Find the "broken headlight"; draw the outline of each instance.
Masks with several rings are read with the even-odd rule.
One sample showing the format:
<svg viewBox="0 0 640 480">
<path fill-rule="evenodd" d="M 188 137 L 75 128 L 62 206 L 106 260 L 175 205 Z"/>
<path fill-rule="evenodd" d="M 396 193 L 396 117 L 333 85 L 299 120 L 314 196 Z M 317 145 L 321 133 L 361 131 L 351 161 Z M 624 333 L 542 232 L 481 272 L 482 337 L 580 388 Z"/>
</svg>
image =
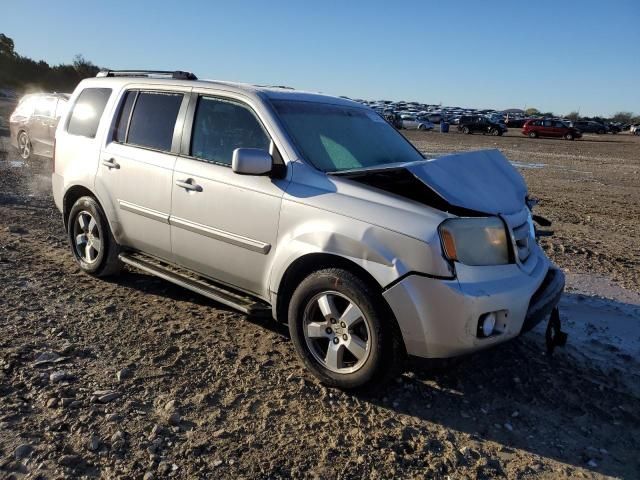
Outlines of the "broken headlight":
<svg viewBox="0 0 640 480">
<path fill-rule="evenodd" d="M 501 219 L 497 217 L 485 217 L 481 218 L 456 218 L 445 220 L 438 228 L 445 256 L 450 260 L 473 266 L 488 265 L 500 265 L 509 263 L 509 251 L 505 226 Z"/>
</svg>

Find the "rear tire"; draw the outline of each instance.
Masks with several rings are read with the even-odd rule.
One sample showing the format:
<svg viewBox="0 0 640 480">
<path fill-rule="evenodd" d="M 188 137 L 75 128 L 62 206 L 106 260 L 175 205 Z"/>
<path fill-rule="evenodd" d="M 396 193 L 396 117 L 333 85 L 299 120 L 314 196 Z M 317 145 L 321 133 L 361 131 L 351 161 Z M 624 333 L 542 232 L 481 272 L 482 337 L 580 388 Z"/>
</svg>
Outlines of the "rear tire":
<svg viewBox="0 0 640 480">
<path fill-rule="evenodd" d="M 531 131 L 528 136 L 530 137 L 528 138 L 532 138 L 534 139 L 538 137 L 538 133 L 534 131 Z"/>
<path fill-rule="evenodd" d="M 120 248 L 112 234 L 105 213 L 99 204 L 93 197 L 83 196 L 76 201 L 70 211 L 67 223 L 67 232 L 72 252 L 76 261 L 83 272 L 98 277 L 104 277 L 118 274 L 122 270 L 123 265 L 119 258 Z"/>
<path fill-rule="evenodd" d="M 418 130 L 422 131 L 426 131 L 426 126 L 422 124 L 418 126 Z"/>
<path fill-rule="evenodd" d="M 406 355 L 399 331 L 391 312 L 377 289 L 350 271 L 338 268 L 329 268 L 314 272 L 302 281 L 291 297 L 288 313 L 288 321 L 291 337 L 296 350 L 307 368 L 324 384 L 343 389 L 356 389 L 371 386 L 378 387 L 397 375 L 403 366 Z"/>
<path fill-rule="evenodd" d="M 462 132 L 465 134 L 471 134 L 471 132 L 469 128 L 465 126 L 465 127 L 462 128 Z"/>
</svg>

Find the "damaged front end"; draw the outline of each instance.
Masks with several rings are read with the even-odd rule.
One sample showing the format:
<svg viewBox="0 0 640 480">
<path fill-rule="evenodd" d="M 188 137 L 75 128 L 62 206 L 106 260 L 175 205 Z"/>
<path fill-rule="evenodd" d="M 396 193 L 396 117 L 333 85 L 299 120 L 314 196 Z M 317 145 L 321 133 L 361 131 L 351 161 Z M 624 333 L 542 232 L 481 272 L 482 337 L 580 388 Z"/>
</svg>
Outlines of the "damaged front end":
<svg viewBox="0 0 640 480">
<path fill-rule="evenodd" d="M 418 347 L 418 356 L 445 357 L 465 353 L 501 342 L 527 331 L 551 315 L 547 345 L 550 352 L 567 338 L 560 330 L 557 305 L 564 289 L 564 274 L 551 263 L 537 243 L 536 238 L 552 234 L 536 227 L 550 227 L 550 221 L 531 213 L 536 201 L 529 198 L 525 182 L 521 175 L 498 150 L 490 150 L 450 155 L 423 161 L 332 173 L 350 180 L 445 212 L 450 216 L 438 228 L 443 254 L 451 266 L 456 278 L 443 286 L 431 281 L 412 279 L 405 292 L 400 293 L 398 284 L 384 296 L 391 302 L 413 302 L 423 310 L 405 313 L 419 317 L 420 326 L 406 327 L 403 336 L 420 335 L 431 337 L 425 348 Z M 425 293 L 426 298 L 417 298 L 416 292 L 423 290 L 436 291 L 436 295 Z M 463 317 L 459 326 L 451 324 L 452 315 Z M 442 324 L 441 317 L 448 320 Z"/>
</svg>

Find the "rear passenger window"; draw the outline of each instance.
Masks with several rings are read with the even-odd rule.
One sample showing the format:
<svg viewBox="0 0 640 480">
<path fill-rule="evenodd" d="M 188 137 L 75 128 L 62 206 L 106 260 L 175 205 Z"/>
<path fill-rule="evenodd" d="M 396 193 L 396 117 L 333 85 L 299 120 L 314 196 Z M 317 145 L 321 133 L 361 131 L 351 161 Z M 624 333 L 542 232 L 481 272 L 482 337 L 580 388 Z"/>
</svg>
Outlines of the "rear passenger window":
<svg viewBox="0 0 640 480">
<path fill-rule="evenodd" d="M 125 94 L 116 123 L 113 140 L 120 143 L 125 143 L 131 111 L 137 95 L 138 91 L 127 91 Z"/>
<path fill-rule="evenodd" d="M 270 145 L 270 140 L 257 119 L 249 109 L 235 102 L 215 98 L 199 97 L 193 127 L 190 156 L 226 165 L 231 165 L 233 152 L 237 148 L 257 148 L 268 150 Z"/>
<path fill-rule="evenodd" d="M 174 128 L 183 97 L 182 94 L 163 92 L 140 92 L 135 103 L 126 139 L 126 143 L 158 150 L 171 151 Z"/>
<path fill-rule="evenodd" d="M 111 93 L 111 89 L 105 88 L 86 88 L 79 95 L 75 103 L 68 123 L 67 130 L 68 134 L 84 136 L 91 138 L 95 137 L 100 119 L 104 111 L 107 102 Z"/>
</svg>

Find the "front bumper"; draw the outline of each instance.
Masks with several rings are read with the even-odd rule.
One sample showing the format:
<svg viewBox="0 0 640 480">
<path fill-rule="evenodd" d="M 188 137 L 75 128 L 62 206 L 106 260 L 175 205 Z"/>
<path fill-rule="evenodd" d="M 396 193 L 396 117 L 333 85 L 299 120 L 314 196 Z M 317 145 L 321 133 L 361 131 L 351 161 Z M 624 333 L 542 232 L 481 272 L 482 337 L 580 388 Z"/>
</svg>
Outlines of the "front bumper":
<svg viewBox="0 0 640 480">
<path fill-rule="evenodd" d="M 466 354 L 507 341 L 532 328 L 546 317 L 557 304 L 564 288 L 564 274 L 552 265 L 538 247 L 536 263 L 528 275 L 516 265 L 480 267 L 463 267 L 458 269 L 458 279 L 446 280 L 417 275 L 410 275 L 384 292 L 384 296 L 394 313 L 400 327 L 408 354 L 426 358 L 446 358 Z M 495 334 L 485 338 L 478 337 L 478 320 L 484 313 L 495 312 L 497 318 Z"/>
</svg>

